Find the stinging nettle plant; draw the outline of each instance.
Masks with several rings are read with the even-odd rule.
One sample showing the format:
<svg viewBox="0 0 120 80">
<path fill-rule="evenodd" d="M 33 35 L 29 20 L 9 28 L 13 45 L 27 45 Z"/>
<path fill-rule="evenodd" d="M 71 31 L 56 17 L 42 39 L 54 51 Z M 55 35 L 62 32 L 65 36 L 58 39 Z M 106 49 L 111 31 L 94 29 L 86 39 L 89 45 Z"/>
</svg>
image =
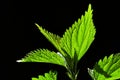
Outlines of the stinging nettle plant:
<svg viewBox="0 0 120 80">
<path fill-rule="evenodd" d="M 88 9 L 89 10 L 85 11 L 85 14 L 80 17 L 82 18 L 77 20 L 79 21 L 75 21 L 75 23 L 68 29 L 66 31 L 63 36 L 64 37 L 61 37 L 48 31 L 44 29 L 36 23 L 35 24 L 43 35 L 51 42 L 58 51 L 58 52 L 51 51 L 47 49 L 40 49 L 34 50 L 28 53 L 25 57 L 20 60 L 17 60 L 17 62 L 40 62 L 56 64 L 64 67 L 67 69 L 67 73 L 68 77 L 72 80 L 77 80 L 77 75 L 78 77 L 79 70 L 77 70 L 77 64 L 79 61 L 85 54 L 88 49 L 95 38 L 96 29 L 95 28 L 92 17 L 92 11 L 91 4 L 89 4 Z M 101 59 L 94 65 L 93 69 L 89 69 L 88 67 L 88 72 L 92 79 L 95 80 L 113 80 L 120 79 L 120 53 L 116 53 L 118 54 L 112 54 L 108 57 L 106 56 L 102 59 Z M 51 71 L 50 69 L 49 73 L 45 73 L 43 77 L 43 75 L 39 75 L 38 78 L 34 78 L 33 76 L 32 80 L 57 80 L 57 72 L 55 71 Z"/>
</svg>

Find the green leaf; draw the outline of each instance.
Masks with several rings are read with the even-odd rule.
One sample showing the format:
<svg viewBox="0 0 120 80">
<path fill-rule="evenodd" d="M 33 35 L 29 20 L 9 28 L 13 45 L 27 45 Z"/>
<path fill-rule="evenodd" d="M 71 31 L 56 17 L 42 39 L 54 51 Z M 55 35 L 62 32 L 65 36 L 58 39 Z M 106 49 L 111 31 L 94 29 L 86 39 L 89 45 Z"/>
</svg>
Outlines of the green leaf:
<svg viewBox="0 0 120 80">
<path fill-rule="evenodd" d="M 92 12 L 91 5 L 89 5 L 87 13 L 86 11 L 84 17 L 82 14 L 81 19 L 77 19 L 79 20 L 73 24 L 72 27 L 71 27 L 68 29 L 66 31 L 63 36 L 63 38 L 61 38 L 61 46 L 64 51 L 72 58 L 74 58 L 75 54 L 76 53 L 78 57 L 77 60 L 80 60 L 82 56 L 83 56 L 90 46 L 94 39 L 94 38 L 96 31 L 93 23 L 92 16 Z"/>
<path fill-rule="evenodd" d="M 57 35 L 47 31 L 47 30 L 44 29 L 36 23 L 35 24 L 43 35 L 54 45 L 57 50 L 61 52 L 62 55 L 66 55 L 64 53 L 61 49 L 60 45 L 60 41 L 61 37 Z"/>
<path fill-rule="evenodd" d="M 60 65 L 65 66 L 65 60 L 63 56 L 59 54 L 54 52 L 55 51 L 50 51 L 46 49 L 38 49 L 33 51 L 32 51 L 28 53 L 25 57 L 18 61 L 19 62 L 38 62 L 51 63 Z"/>
<path fill-rule="evenodd" d="M 93 79 L 94 80 L 113 80 L 120 79 L 120 53 L 117 54 L 113 55 L 115 54 L 111 54 L 107 59 L 107 57 L 106 55 L 102 61 L 101 58 L 97 64 L 96 63 L 93 69 L 88 69 L 88 72 Z"/>
<path fill-rule="evenodd" d="M 57 80 L 57 72 L 53 71 L 55 72 L 52 71 L 49 71 L 49 73 L 45 73 L 43 77 L 43 75 L 39 75 L 38 78 L 34 78 L 33 76 L 32 80 Z"/>
</svg>

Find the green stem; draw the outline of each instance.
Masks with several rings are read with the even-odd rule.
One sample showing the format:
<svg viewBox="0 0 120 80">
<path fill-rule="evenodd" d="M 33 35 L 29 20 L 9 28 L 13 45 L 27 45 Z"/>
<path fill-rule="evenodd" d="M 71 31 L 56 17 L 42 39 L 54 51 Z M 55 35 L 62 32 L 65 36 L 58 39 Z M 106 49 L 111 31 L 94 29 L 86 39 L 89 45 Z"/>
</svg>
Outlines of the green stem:
<svg viewBox="0 0 120 80">
<path fill-rule="evenodd" d="M 66 66 L 68 73 L 67 73 L 69 78 L 72 80 L 77 80 L 77 73 L 78 75 L 77 67 L 77 63 L 76 59 L 72 59 L 68 58 L 70 59 L 67 58 L 67 65 Z"/>
</svg>

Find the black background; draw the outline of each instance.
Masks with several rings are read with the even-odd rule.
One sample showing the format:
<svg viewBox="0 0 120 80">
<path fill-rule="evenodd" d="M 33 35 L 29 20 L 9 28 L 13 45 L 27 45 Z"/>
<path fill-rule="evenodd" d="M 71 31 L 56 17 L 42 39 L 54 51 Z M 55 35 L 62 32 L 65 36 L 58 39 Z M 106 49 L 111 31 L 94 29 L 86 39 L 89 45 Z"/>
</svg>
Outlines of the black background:
<svg viewBox="0 0 120 80">
<path fill-rule="evenodd" d="M 74 22 L 76 20 L 81 17 L 82 14 L 87 10 L 89 2 L 90 4 L 91 2 L 93 10 L 93 17 L 94 23 L 96 27 L 96 34 L 95 39 L 91 46 L 87 52 L 82 59 L 78 62 L 78 67 L 80 70 L 78 77 L 78 80 L 82 79 L 85 80 L 89 80 L 91 79 L 87 72 L 87 67 L 92 68 L 95 63 L 95 62 L 107 55 L 107 56 L 113 53 L 117 53 L 120 52 L 120 46 L 119 48 L 120 43 L 119 34 L 119 19 L 120 17 L 119 6 L 116 1 L 112 2 L 104 2 L 100 0 L 81 0 L 74 2 L 76 1 L 63 2 L 55 1 L 57 2 L 46 1 L 42 2 L 39 0 L 30 1 L 26 1 L 10 0 L 12 1 L 8 1 L 7 7 L 8 11 L 7 17 L 8 21 L 8 28 L 6 28 L 6 38 L 5 38 L 7 46 L 4 48 L 9 48 L 10 50 L 9 52 L 5 51 L 8 54 L 4 54 L 7 55 L 4 63 L 3 66 L 5 68 L 3 74 L 5 75 L 4 80 L 10 80 L 8 79 L 17 80 L 31 80 L 31 77 L 36 77 L 40 74 L 45 74 L 43 73 L 47 72 L 52 69 L 58 71 L 58 80 L 69 80 L 65 73 L 66 69 L 63 67 L 56 65 L 51 64 L 35 63 L 16 63 L 16 60 L 20 59 L 26 55 L 29 51 L 34 50 L 38 48 L 48 48 L 48 49 L 56 51 L 56 50 L 46 38 L 42 35 L 34 24 L 35 23 L 37 23 L 42 26 L 49 31 L 59 35 L 62 36 L 62 35 L 66 29 L 70 27 Z"/>
</svg>

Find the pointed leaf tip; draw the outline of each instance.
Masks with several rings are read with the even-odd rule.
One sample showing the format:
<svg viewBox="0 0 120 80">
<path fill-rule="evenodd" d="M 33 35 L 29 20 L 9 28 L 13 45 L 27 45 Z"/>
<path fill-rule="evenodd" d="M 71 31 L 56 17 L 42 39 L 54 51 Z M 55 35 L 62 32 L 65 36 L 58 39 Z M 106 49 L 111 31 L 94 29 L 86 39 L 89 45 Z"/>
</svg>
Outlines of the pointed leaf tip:
<svg viewBox="0 0 120 80">
<path fill-rule="evenodd" d="M 18 63 L 23 61 L 21 60 L 16 60 L 17 63 L 18 61 Z"/>
<path fill-rule="evenodd" d="M 91 11 L 92 7 L 91 4 L 89 4 L 88 9 L 90 9 Z"/>
</svg>

